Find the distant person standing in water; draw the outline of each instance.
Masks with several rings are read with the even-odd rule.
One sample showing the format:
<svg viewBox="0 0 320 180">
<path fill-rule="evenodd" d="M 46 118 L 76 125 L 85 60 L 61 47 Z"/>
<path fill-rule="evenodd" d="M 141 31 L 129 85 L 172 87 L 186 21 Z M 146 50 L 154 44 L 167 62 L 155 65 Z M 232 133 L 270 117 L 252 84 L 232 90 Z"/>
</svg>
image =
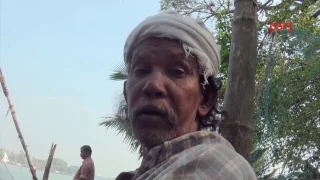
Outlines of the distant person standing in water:
<svg viewBox="0 0 320 180">
<path fill-rule="evenodd" d="M 73 179 L 74 180 L 94 180 L 95 172 L 95 170 L 94 163 L 91 157 L 92 151 L 90 146 L 86 145 L 85 145 L 81 147 L 80 154 L 81 158 L 85 161 L 83 161 L 81 166 L 75 175 Z"/>
</svg>

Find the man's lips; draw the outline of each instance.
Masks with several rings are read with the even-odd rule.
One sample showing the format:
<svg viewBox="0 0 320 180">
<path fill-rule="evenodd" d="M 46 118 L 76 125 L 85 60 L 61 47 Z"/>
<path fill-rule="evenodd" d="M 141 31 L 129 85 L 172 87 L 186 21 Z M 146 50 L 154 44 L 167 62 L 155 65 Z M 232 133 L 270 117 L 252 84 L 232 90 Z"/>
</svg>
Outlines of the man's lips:
<svg viewBox="0 0 320 180">
<path fill-rule="evenodd" d="M 141 116 L 156 117 L 160 117 L 164 118 L 166 115 L 165 113 L 160 110 L 156 106 L 152 105 L 148 105 L 143 107 L 138 111 L 140 112 L 137 112 L 137 117 Z"/>
<path fill-rule="evenodd" d="M 138 116 L 137 117 L 135 121 L 134 126 L 140 128 L 145 129 L 158 129 L 158 128 L 162 129 L 166 124 L 166 119 L 158 114 L 142 114 Z"/>
<path fill-rule="evenodd" d="M 166 117 L 162 114 L 157 112 L 143 112 L 145 113 L 140 113 L 137 117 L 137 118 L 142 117 L 155 117 L 162 118 Z"/>
<path fill-rule="evenodd" d="M 167 114 L 159 108 L 157 106 L 150 104 L 152 105 L 147 105 L 140 108 L 139 109 L 136 113 L 135 123 L 134 124 L 140 128 L 156 128 L 154 127 L 160 128 L 165 124 L 167 118 Z"/>
</svg>

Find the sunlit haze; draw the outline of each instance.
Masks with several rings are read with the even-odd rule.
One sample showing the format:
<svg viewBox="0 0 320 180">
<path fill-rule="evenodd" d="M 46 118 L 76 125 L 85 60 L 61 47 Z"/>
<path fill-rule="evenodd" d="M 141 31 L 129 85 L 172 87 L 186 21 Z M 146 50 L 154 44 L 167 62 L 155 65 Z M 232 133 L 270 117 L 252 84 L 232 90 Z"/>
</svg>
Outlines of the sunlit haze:
<svg viewBox="0 0 320 180">
<path fill-rule="evenodd" d="M 143 0 L 137 1 L 117 0 L 109 1 L 105 0 L 89 1 L 70 0 L 66 1 L 58 0 L 53 1 L 33 0 L 24 1 L 10 0 L 1 0 L 1 58 L 0 62 L 17 114 L 18 121 L 29 150 L 30 156 L 40 159 L 47 159 L 51 143 L 55 142 L 57 146 L 55 157 L 63 159 L 70 165 L 80 166 L 82 161 L 79 155 L 81 146 L 87 144 L 91 146 L 97 174 L 109 177 L 115 177 L 119 172 L 134 170 L 139 166 L 138 155 L 130 152 L 126 144 L 122 142 L 123 137 L 119 135 L 113 130 L 107 130 L 97 124 L 102 121 L 102 117 L 114 113 L 122 90 L 123 82 L 117 82 L 109 80 L 109 75 L 122 60 L 124 43 L 131 30 L 141 21 L 147 17 L 158 12 L 160 8 L 159 1 L 151 1 Z M 22 149 L 10 114 L 6 117 L 8 105 L 1 89 L 0 102 L 0 147 L 19 153 Z"/>
</svg>

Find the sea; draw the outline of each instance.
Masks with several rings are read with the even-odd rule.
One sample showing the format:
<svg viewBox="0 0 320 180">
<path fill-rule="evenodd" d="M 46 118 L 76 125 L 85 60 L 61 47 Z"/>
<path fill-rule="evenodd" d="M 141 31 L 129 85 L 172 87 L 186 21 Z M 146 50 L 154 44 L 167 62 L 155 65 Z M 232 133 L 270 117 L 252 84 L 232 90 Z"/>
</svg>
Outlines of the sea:
<svg viewBox="0 0 320 180">
<path fill-rule="evenodd" d="M 6 163 L 6 167 L 0 160 L 0 180 L 32 180 L 32 176 L 29 169 L 25 167 L 7 164 Z M 73 176 L 69 175 L 65 175 L 54 173 L 50 173 L 49 176 L 49 180 L 72 180 L 73 178 Z M 37 169 L 36 173 L 39 180 L 42 180 L 43 175 L 44 171 L 38 170 Z M 107 178 L 99 177 L 95 177 L 95 180 L 114 180 L 114 178 Z"/>
</svg>

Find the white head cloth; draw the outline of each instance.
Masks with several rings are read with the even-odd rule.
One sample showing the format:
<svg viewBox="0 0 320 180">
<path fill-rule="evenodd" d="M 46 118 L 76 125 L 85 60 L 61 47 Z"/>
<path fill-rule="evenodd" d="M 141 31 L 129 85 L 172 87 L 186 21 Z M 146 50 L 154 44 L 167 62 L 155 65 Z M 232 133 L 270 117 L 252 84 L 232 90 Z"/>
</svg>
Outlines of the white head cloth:
<svg viewBox="0 0 320 180">
<path fill-rule="evenodd" d="M 217 45 L 213 36 L 202 21 L 194 19 L 190 17 L 184 17 L 173 11 L 164 11 L 156 15 L 149 17 L 138 25 L 130 34 L 127 39 L 125 44 L 124 51 L 124 58 L 127 68 L 131 59 L 128 58 L 129 53 L 131 53 L 136 44 L 150 37 L 165 38 L 180 40 L 182 44 L 187 56 L 191 54 L 196 56 L 200 67 L 200 72 L 205 78 L 205 84 L 207 84 L 207 77 L 211 76 L 215 76 L 219 72 L 220 60 L 220 46 Z"/>
</svg>

